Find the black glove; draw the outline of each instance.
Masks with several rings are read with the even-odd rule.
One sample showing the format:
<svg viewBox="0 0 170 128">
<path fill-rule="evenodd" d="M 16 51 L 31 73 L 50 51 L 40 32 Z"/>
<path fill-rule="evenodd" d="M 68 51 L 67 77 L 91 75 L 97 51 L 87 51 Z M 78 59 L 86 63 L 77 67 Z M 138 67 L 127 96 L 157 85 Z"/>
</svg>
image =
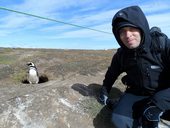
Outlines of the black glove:
<svg viewBox="0 0 170 128">
<path fill-rule="evenodd" d="M 153 103 L 151 101 L 148 97 L 147 99 L 145 99 L 135 102 L 132 109 L 133 109 L 133 118 L 136 119 L 141 120 L 142 128 L 158 128 L 158 124 L 160 119 L 160 117 L 163 112 Z"/>
<path fill-rule="evenodd" d="M 158 128 L 158 124 L 160 120 L 160 117 L 163 113 L 158 107 L 151 103 L 147 108 L 146 107 L 143 113 L 142 120 L 142 127 L 145 128 Z"/>
<path fill-rule="evenodd" d="M 134 119 L 138 119 L 142 117 L 144 109 L 145 109 L 145 104 L 146 104 L 151 100 L 147 98 L 140 100 L 134 103 L 132 107 L 133 112 L 132 115 Z"/>
<path fill-rule="evenodd" d="M 108 104 L 106 102 L 108 98 L 108 94 L 106 89 L 107 88 L 103 86 L 100 91 L 99 98 L 99 102 L 104 105 Z"/>
<path fill-rule="evenodd" d="M 118 100 L 113 100 L 108 98 L 106 102 L 108 108 L 112 110 L 114 109 L 118 102 Z"/>
</svg>

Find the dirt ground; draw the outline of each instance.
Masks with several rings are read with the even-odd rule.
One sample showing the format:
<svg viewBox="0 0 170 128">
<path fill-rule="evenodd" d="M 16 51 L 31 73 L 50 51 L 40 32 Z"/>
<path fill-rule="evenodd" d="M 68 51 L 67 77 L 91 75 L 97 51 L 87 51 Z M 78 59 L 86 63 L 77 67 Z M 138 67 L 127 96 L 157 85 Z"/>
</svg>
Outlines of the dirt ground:
<svg viewBox="0 0 170 128">
<path fill-rule="evenodd" d="M 111 127 L 111 125 L 108 121 L 110 117 L 110 110 L 104 107 L 98 103 L 97 99 L 100 87 L 101 87 L 104 76 L 108 66 L 109 66 L 114 50 L 66 50 L 44 49 L 17 49 L 1 48 L 0 51 L 0 127 L 3 128 L 81 128 L 98 128 Z M 27 62 L 32 62 L 36 65 L 41 79 L 39 84 L 29 85 L 26 79 L 28 68 L 26 65 Z M 121 95 L 121 91 L 117 88 L 113 88 L 113 98 L 116 98 L 116 96 Z"/>
</svg>

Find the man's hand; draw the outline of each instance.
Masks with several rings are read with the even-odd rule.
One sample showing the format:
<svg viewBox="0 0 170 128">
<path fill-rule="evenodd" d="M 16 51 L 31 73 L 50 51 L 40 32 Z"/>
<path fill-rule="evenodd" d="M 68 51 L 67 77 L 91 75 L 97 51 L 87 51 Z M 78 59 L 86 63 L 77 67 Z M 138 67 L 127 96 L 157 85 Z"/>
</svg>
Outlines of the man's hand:
<svg viewBox="0 0 170 128">
<path fill-rule="evenodd" d="M 163 112 L 154 104 L 149 100 L 151 99 L 146 98 L 148 99 L 145 99 L 135 102 L 133 106 L 133 118 L 138 119 L 143 119 L 141 120 L 142 126 L 144 128 L 158 128 L 158 124 L 160 119 L 160 115 L 161 116 Z"/>
<path fill-rule="evenodd" d="M 158 128 L 158 124 L 160 120 L 160 116 L 164 113 L 160 110 L 162 109 L 160 109 L 153 104 L 152 104 L 146 108 L 143 113 L 142 120 L 142 126 L 145 128 Z"/>
<path fill-rule="evenodd" d="M 109 97 L 106 102 L 108 108 L 112 110 L 114 109 L 118 102 L 118 100 L 109 99 Z"/>
<path fill-rule="evenodd" d="M 108 104 L 107 103 L 108 95 L 106 88 L 103 86 L 100 91 L 99 98 L 99 102 L 104 105 Z"/>
<path fill-rule="evenodd" d="M 105 95 L 100 95 L 99 100 L 101 104 L 106 105 L 107 104 L 107 100 L 109 98 Z"/>
<path fill-rule="evenodd" d="M 140 119 L 142 117 L 144 109 L 145 109 L 145 106 L 150 100 L 147 98 L 140 100 L 134 103 L 132 107 L 133 111 L 132 115 L 133 113 L 133 118 L 136 119 Z"/>
</svg>

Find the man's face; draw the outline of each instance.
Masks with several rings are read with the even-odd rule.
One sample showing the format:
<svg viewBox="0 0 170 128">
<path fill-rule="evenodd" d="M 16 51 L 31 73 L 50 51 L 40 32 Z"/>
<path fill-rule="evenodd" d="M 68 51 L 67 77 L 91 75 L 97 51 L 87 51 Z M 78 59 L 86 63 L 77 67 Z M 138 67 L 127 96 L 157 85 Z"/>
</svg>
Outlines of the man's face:
<svg viewBox="0 0 170 128">
<path fill-rule="evenodd" d="M 136 48 L 140 45 L 141 39 L 141 33 L 139 29 L 132 27 L 124 27 L 120 29 L 119 32 L 120 38 L 123 43 L 127 48 L 132 49 Z"/>
</svg>

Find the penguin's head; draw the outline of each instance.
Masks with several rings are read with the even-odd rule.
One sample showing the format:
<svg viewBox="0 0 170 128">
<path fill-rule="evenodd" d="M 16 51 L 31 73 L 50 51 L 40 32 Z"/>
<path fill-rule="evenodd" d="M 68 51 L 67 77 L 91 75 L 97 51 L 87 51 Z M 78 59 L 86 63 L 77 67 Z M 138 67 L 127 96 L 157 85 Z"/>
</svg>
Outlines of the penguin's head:
<svg viewBox="0 0 170 128">
<path fill-rule="evenodd" d="M 27 66 L 32 67 L 36 67 L 34 63 L 33 62 L 29 62 L 28 61 Z"/>
</svg>

